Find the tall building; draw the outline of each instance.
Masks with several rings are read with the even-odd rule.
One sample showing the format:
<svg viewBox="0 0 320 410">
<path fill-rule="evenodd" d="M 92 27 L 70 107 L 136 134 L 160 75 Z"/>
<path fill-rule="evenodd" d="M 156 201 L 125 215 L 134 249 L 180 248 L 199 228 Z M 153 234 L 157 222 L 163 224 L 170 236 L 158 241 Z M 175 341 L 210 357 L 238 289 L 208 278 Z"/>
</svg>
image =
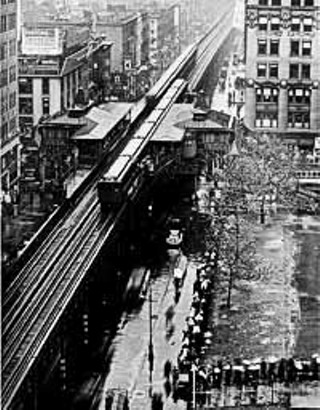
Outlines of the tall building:
<svg viewBox="0 0 320 410">
<path fill-rule="evenodd" d="M 44 26 L 40 27 L 34 26 L 24 26 L 22 30 L 22 36 L 21 53 L 19 57 L 19 120 L 21 128 L 30 128 L 38 123 L 41 117 L 54 114 L 72 107 L 80 100 L 88 101 L 95 90 L 101 92 L 103 98 L 106 93 L 110 75 L 110 52 L 111 44 L 101 40 L 89 41 L 89 28 L 78 26 L 61 27 L 53 25 L 52 27 Z"/>
<path fill-rule="evenodd" d="M 149 19 L 150 23 L 149 50 L 149 59 L 151 64 L 160 71 L 159 74 L 170 65 L 173 60 L 179 55 L 180 51 L 180 8 L 178 4 L 173 5 L 165 8 L 159 8 L 150 13 Z"/>
<path fill-rule="evenodd" d="M 98 14 L 95 29 L 95 33 L 98 37 L 103 36 L 109 41 L 113 43 L 111 62 L 111 71 L 123 72 L 139 65 L 137 49 L 138 49 L 138 15 L 134 13 L 124 12 L 122 13 L 104 13 Z"/>
<path fill-rule="evenodd" d="M 17 184 L 20 172 L 19 167 L 19 159 L 20 155 L 19 150 L 19 139 L 17 119 L 17 24 L 17 5 L 16 0 L 1 0 L 0 15 L 0 99 L 1 103 L 0 116 L 1 157 L 1 169 L 2 191 L 8 191 Z"/>
<path fill-rule="evenodd" d="M 284 136 L 289 144 L 312 148 L 314 139 L 320 132 L 320 0 L 246 0 L 245 31 L 246 75 L 246 85 L 245 124 L 251 129 L 266 132 L 276 132 Z"/>
</svg>

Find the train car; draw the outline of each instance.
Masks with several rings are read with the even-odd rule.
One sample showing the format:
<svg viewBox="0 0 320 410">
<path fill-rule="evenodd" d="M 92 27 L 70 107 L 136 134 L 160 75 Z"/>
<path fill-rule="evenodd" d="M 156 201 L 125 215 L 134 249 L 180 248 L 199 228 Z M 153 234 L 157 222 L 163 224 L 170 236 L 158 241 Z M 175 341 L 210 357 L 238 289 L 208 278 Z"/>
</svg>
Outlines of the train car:
<svg viewBox="0 0 320 410">
<path fill-rule="evenodd" d="M 149 91 L 146 95 L 147 100 L 150 102 L 158 101 L 164 94 L 172 84 L 177 77 L 179 76 L 183 77 L 186 72 L 190 71 L 190 67 L 192 67 L 196 57 L 198 44 L 195 42 L 186 48 L 174 62 L 173 62 L 156 83 Z"/>
<path fill-rule="evenodd" d="M 143 182 L 143 174 L 138 166 L 134 165 L 130 166 L 130 173 L 126 171 L 131 160 L 130 156 L 121 155 L 115 162 L 104 177 L 99 181 L 97 186 L 99 199 L 103 210 L 107 210 L 115 206 L 123 203 L 129 196 L 134 194 L 133 189 L 137 191 Z"/>
<path fill-rule="evenodd" d="M 133 199 L 146 178 L 147 174 L 153 171 L 153 166 L 152 161 L 147 151 L 148 142 L 165 115 L 176 100 L 186 87 L 187 83 L 182 79 L 177 79 L 170 89 L 142 125 L 123 149 L 118 157 L 97 185 L 99 199 L 103 210 L 108 210 L 114 206 L 119 205 L 129 198 Z"/>
</svg>

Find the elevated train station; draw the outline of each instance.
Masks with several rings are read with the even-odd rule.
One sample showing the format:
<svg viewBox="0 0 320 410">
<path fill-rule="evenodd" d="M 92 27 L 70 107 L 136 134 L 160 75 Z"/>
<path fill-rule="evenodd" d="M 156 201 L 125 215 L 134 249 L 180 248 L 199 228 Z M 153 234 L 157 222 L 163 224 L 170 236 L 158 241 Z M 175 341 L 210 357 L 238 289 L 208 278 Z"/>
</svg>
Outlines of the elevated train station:
<svg viewBox="0 0 320 410">
<path fill-rule="evenodd" d="M 6 283 L 3 291 L 2 328 L 2 403 L 3 409 L 15 409 L 70 408 L 70 402 L 79 382 L 79 377 L 92 357 L 92 352 L 104 341 L 103 345 L 106 352 L 118 315 L 110 315 L 110 310 L 120 311 L 121 295 L 127 276 L 129 262 L 142 256 L 142 244 L 148 243 L 148 207 L 152 200 L 152 189 L 148 190 L 154 176 L 161 171 L 160 150 L 151 147 L 157 142 L 151 140 L 175 103 L 182 103 L 200 88 L 203 76 L 212 62 L 218 66 L 228 52 L 235 34 L 232 28 L 233 8 L 228 6 L 214 23 L 204 38 L 187 48 L 148 94 L 131 111 L 130 124 L 121 143 L 110 152 L 99 153 L 101 161 L 57 211 L 51 215 L 47 222 L 33 238 L 9 273 L 13 279 Z M 105 189 L 106 181 L 118 182 L 124 181 L 124 190 L 115 196 L 115 186 L 109 191 Z M 106 369 L 98 353 L 96 357 L 96 371 L 104 373 Z M 76 139 L 82 139 L 84 134 L 78 131 Z M 155 212 L 163 213 L 163 208 L 157 210 L 155 205 Z M 191 143 L 186 143 L 184 154 L 188 157 L 186 146 Z M 189 86 L 189 97 L 185 96 Z M 165 200 L 162 208 L 168 205 Z"/>
</svg>

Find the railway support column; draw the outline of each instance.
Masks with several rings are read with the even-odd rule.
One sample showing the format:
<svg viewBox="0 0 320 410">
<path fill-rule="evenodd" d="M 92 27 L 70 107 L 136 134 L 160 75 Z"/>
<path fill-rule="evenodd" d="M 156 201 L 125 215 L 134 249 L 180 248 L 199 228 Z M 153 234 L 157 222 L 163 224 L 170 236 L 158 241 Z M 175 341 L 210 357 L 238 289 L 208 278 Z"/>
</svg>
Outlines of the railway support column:
<svg viewBox="0 0 320 410">
<path fill-rule="evenodd" d="M 32 370 L 28 377 L 25 384 L 23 398 L 22 397 L 23 403 L 23 408 L 27 410 L 38 410 L 39 406 L 38 405 L 38 386 L 36 373 Z"/>
<path fill-rule="evenodd" d="M 64 328 L 61 333 L 60 340 L 60 357 L 59 361 L 60 395 L 60 400 L 61 404 L 65 403 L 64 404 L 62 408 L 65 408 L 68 401 L 67 392 L 68 394 L 68 377 L 67 360 L 67 356 L 66 351 L 67 353 L 66 344 L 65 333 Z"/>
<path fill-rule="evenodd" d="M 83 307 L 81 315 L 82 327 L 82 341 L 84 349 L 84 350 L 85 355 L 88 351 L 90 343 L 90 324 L 89 326 L 90 301 L 89 303 L 90 297 L 89 298 L 90 287 L 88 281 L 86 281 L 84 285 L 83 293 L 81 297 L 81 303 Z"/>
<path fill-rule="evenodd" d="M 89 317 L 88 312 L 84 312 L 82 316 L 83 330 L 83 343 L 86 348 L 89 344 Z"/>
<path fill-rule="evenodd" d="M 310 124 L 310 128 L 313 129 L 319 129 L 320 125 L 320 121 L 319 116 L 317 113 L 319 113 L 320 107 L 320 86 L 319 81 L 314 81 L 313 84 L 311 94 L 311 103 Z"/>
<path fill-rule="evenodd" d="M 281 85 L 279 93 L 279 107 L 278 105 L 279 111 L 279 121 L 278 126 L 280 130 L 283 130 L 287 128 L 288 120 L 288 114 L 287 110 L 288 102 L 288 94 L 287 85 L 286 81 L 282 81 L 280 85 Z"/>
</svg>

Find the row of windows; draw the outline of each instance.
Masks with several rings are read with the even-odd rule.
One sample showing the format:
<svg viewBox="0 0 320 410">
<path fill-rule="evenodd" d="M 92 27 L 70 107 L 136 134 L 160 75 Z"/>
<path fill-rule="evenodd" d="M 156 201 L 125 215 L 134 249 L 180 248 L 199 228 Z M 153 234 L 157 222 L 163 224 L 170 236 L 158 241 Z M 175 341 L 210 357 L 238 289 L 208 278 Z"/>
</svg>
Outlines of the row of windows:
<svg viewBox="0 0 320 410">
<path fill-rule="evenodd" d="M 33 92 L 33 82 L 32 78 L 19 78 L 19 85 L 18 83 L 19 89 L 19 93 L 22 94 L 32 94 Z M 42 81 L 42 94 L 49 94 L 50 90 L 50 85 L 49 78 L 43 78 Z"/>
<path fill-rule="evenodd" d="M 7 86 L 8 84 L 13 82 L 16 81 L 16 66 L 11 66 L 8 71 L 8 68 L 3 68 L 0 73 L 0 88 Z"/>
<path fill-rule="evenodd" d="M 297 40 L 291 40 L 290 47 L 290 56 L 292 57 L 305 56 L 311 56 L 312 44 L 311 40 L 301 40 L 303 41 Z"/>
<path fill-rule="evenodd" d="M 15 3 L 17 1 L 15 0 L 1 0 L 1 4 L 4 5 L 12 3 Z"/>
<path fill-rule="evenodd" d="M 272 78 L 278 78 L 279 67 L 278 63 L 268 63 L 270 64 L 264 63 L 258 63 L 257 66 L 257 77 L 260 78 L 267 78 L 265 77 Z"/>
<path fill-rule="evenodd" d="M 5 122 L 0 127 L 0 132 L 1 142 L 6 141 L 8 138 L 8 133 L 9 135 L 8 128 L 8 124 L 9 123 Z"/>
<path fill-rule="evenodd" d="M 264 112 L 256 111 L 256 117 L 255 126 L 258 128 L 278 128 L 278 111 L 272 112 Z M 308 129 L 310 128 L 310 112 L 297 113 L 295 112 L 288 112 L 288 120 L 287 125 L 289 128 Z"/>
<path fill-rule="evenodd" d="M 311 93 L 310 89 L 304 88 L 292 88 L 288 90 L 288 104 L 303 104 L 310 105 L 311 101 Z M 277 88 L 267 87 L 261 88 L 256 88 L 256 99 L 257 103 L 273 103 L 277 104 L 278 102 L 279 91 Z"/>
<path fill-rule="evenodd" d="M 9 124 L 8 122 L 4 122 L 0 128 L 0 133 L 2 143 L 3 142 L 7 140 L 8 140 L 10 133 L 14 132 L 16 129 L 16 117 L 14 117 L 10 119 Z"/>
<path fill-rule="evenodd" d="M 10 14 L 1 16 L 0 21 L 0 33 L 3 33 L 7 31 L 12 30 L 16 28 L 16 14 L 14 13 Z"/>
<path fill-rule="evenodd" d="M 291 6 L 296 7 L 298 6 L 299 7 L 301 6 L 310 7 L 314 5 L 314 0 L 291 0 Z M 259 2 L 258 4 L 262 6 L 280 6 L 282 5 L 282 1 L 280 0 L 259 0 Z"/>
<path fill-rule="evenodd" d="M 297 113 L 295 112 L 289 112 L 288 115 L 288 127 L 291 128 L 310 128 L 310 112 Z"/>
<path fill-rule="evenodd" d="M 33 101 L 32 97 L 20 97 L 19 100 L 19 114 L 22 115 L 32 115 L 33 113 Z M 42 114 L 50 114 L 50 101 L 49 97 L 43 97 L 42 100 Z"/>
<path fill-rule="evenodd" d="M 267 55 L 267 54 L 271 55 L 275 55 L 275 56 L 279 55 L 279 40 L 277 39 L 271 39 L 269 42 L 269 46 L 268 48 L 268 43 L 266 39 L 258 39 L 258 55 Z"/>
<path fill-rule="evenodd" d="M 16 55 L 16 41 L 15 39 L 11 39 L 9 42 L 5 41 L 3 41 L 0 45 L 0 61 L 6 60 L 9 58 L 7 57 L 12 57 Z"/>
<path fill-rule="evenodd" d="M 1 97 L 1 113 L 4 115 L 9 109 L 13 109 L 16 105 L 16 98 L 17 96 L 15 91 L 14 91 L 9 94 L 9 100 L 7 94 L 3 94 Z"/>
<path fill-rule="evenodd" d="M 307 80 L 311 79 L 311 65 L 309 64 L 294 63 L 289 65 L 289 79 L 302 79 Z M 279 76 L 279 67 L 278 63 L 257 63 L 257 78 L 271 78 L 277 79 Z"/>
<path fill-rule="evenodd" d="M 290 56 L 293 57 L 304 56 L 308 57 L 311 56 L 312 46 L 312 40 L 297 40 L 295 39 L 290 41 Z M 257 44 L 258 55 L 263 56 L 270 55 L 275 56 L 279 56 L 279 45 L 280 43 L 279 39 L 270 39 L 268 43 L 266 39 L 258 39 L 258 46 Z"/>
<path fill-rule="evenodd" d="M 259 16 L 258 21 L 258 29 L 261 31 L 267 31 L 268 29 L 272 31 L 279 31 L 281 26 L 281 22 L 280 17 L 276 16 L 271 16 L 269 20 L 267 16 Z M 300 32 L 301 30 L 305 32 L 312 32 L 313 22 L 312 17 L 303 17 L 302 19 L 299 17 L 291 17 L 291 31 L 296 32 Z"/>
</svg>

